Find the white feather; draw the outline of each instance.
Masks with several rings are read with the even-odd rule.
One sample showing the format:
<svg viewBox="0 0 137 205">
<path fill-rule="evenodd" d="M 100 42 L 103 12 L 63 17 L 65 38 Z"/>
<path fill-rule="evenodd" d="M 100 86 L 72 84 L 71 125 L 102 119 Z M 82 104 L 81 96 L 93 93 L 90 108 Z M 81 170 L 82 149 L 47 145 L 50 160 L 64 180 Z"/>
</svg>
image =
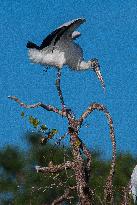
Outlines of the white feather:
<svg viewBox="0 0 137 205">
<path fill-rule="evenodd" d="M 131 176 L 131 192 L 133 197 L 134 203 L 136 202 L 137 192 L 137 165 L 136 165 Z"/>
</svg>

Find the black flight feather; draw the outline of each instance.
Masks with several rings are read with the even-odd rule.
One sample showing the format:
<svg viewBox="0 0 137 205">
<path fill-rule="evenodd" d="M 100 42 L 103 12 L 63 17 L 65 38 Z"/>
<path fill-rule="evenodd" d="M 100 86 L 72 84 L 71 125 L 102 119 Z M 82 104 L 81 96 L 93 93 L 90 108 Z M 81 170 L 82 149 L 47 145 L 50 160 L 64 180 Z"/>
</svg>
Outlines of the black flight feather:
<svg viewBox="0 0 137 205">
<path fill-rule="evenodd" d="M 32 48 L 40 49 L 39 46 L 38 47 L 35 43 L 28 41 L 27 45 L 25 46 L 28 48 L 34 49 Z"/>
</svg>

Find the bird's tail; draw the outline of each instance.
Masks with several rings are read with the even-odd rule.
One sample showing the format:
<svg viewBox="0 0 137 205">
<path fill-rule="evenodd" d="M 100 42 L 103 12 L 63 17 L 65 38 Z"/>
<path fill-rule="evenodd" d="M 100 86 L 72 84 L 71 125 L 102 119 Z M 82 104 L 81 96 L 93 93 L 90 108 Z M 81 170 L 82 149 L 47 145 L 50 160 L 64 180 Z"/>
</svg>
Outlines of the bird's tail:
<svg viewBox="0 0 137 205">
<path fill-rule="evenodd" d="M 34 49 L 39 49 L 39 45 L 38 47 L 35 43 L 28 41 L 27 45 L 25 46 L 28 48 L 33 49 L 36 48 Z"/>
</svg>

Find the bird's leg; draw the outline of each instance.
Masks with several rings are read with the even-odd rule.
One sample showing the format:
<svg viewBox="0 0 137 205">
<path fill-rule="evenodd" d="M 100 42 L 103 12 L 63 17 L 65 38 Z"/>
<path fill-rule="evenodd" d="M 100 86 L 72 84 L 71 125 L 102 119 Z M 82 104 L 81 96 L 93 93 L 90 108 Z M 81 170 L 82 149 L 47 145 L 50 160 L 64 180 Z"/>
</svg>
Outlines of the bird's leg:
<svg viewBox="0 0 137 205">
<path fill-rule="evenodd" d="M 59 67 L 58 69 L 56 83 L 56 85 L 59 97 L 60 97 L 60 101 L 62 106 L 62 112 L 64 112 L 70 115 L 71 115 L 72 119 L 73 118 L 75 117 L 70 108 L 66 107 L 66 105 L 65 105 L 63 97 L 62 92 L 60 85 L 61 74 L 61 70 Z"/>
<path fill-rule="evenodd" d="M 62 110 L 65 110 L 65 106 L 63 97 L 62 92 L 60 85 L 61 74 L 61 70 L 59 69 L 58 69 L 56 83 L 56 85 L 59 97 L 60 97 L 60 101 L 62 106 Z"/>
<path fill-rule="evenodd" d="M 91 66 L 93 70 L 96 74 L 101 83 L 102 86 L 105 92 L 105 85 L 102 75 L 100 71 L 100 66 L 97 59 L 91 59 L 90 62 L 91 62 Z"/>
</svg>

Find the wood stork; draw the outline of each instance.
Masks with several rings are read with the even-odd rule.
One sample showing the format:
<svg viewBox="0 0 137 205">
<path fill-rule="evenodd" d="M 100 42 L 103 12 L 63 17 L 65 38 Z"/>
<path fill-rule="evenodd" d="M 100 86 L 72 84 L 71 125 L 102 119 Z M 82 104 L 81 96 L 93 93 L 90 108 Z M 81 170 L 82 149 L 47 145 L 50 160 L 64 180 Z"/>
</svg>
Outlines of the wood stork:
<svg viewBox="0 0 137 205">
<path fill-rule="evenodd" d="M 64 66 L 62 65 L 67 65 L 72 69 L 77 71 L 81 71 L 89 69 L 91 69 L 96 72 L 97 76 L 101 82 L 103 88 L 105 87 L 104 82 L 102 76 L 100 72 L 99 65 L 96 59 L 90 60 L 86 62 L 83 58 L 83 51 L 81 47 L 73 41 L 81 35 L 79 31 L 75 31 L 81 24 L 85 22 L 85 18 L 79 18 L 68 22 L 62 25 L 56 29 L 45 38 L 40 46 L 38 46 L 35 44 L 29 41 L 27 44 L 27 48 L 29 49 L 29 57 L 32 62 L 35 63 L 43 65 L 47 65 L 56 67 L 60 69 Z"/>
<path fill-rule="evenodd" d="M 89 69 L 95 71 L 96 74 L 101 83 L 103 88 L 105 89 L 105 86 L 103 78 L 101 74 L 99 64 L 97 59 L 93 59 L 88 61 L 84 61 L 82 48 L 74 41 L 77 38 L 81 35 L 79 31 L 75 31 L 79 26 L 85 22 L 85 18 L 78 18 L 63 24 L 47 36 L 43 41 L 40 46 L 37 45 L 29 41 L 27 44 L 28 51 L 30 60 L 34 63 L 43 65 L 44 66 L 52 66 L 57 68 L 58 69 L 57 78 L 56 84 L 60 98 L 62 105 L 64 104 L 64 103 L 60 86 L 61 68 L 62 70 L 63 65 L 67 65 L 68 66 L 72 69 L 76 71 L 84 71 Z"/>
</svg>

